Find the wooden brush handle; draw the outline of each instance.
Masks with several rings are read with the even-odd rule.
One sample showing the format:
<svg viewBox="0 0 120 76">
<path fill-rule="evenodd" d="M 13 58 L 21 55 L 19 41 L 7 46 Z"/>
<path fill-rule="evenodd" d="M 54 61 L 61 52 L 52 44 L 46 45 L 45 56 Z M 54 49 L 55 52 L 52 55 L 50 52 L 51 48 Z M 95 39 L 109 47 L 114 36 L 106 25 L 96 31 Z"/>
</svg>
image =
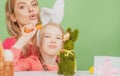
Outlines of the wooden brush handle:
<svg viewBox="0 0 120 76">
<path fill-rule="evenodd" d="M 4 76 L 4 62 L 0 61 L 0 76 Z"/>
<path fill-rule="evenodd" d="M 4 61 L 3 49 L 1 39 L 0 41 L 0 62 L 3 61 Z"/>
<path fill-rule="evenodd" d="M 14 71 L 13 66 L 14 68 L 13 63 L 14 62 L 8 62 L 6 61 L 4 65 L 4 76 L 14 76 Z"/>
</svg>

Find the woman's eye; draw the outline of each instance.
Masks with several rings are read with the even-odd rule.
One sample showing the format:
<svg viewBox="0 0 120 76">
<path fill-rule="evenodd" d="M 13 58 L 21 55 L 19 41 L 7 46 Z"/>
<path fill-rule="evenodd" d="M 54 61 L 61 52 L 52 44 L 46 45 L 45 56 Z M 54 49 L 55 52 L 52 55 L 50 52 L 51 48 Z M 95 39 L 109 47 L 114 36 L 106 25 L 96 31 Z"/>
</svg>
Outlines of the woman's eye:
<svg viewBox="0 0 120 76">
<path fill-rule="evenodd" d="M 31 5 L 34 7 L 38 6 L 38 5 L 36 2 Z"/>
<path fill-rule="evenodd" d="M 23 5 L 22 5 L 18 8 L 23 9 L 26 7 Z"/>
<path fill-rule="evenodd" d="M 25 5 L 21 4 L 19 6 L 20 9 L 24 9 L 25 7 Z"/>
</svg>

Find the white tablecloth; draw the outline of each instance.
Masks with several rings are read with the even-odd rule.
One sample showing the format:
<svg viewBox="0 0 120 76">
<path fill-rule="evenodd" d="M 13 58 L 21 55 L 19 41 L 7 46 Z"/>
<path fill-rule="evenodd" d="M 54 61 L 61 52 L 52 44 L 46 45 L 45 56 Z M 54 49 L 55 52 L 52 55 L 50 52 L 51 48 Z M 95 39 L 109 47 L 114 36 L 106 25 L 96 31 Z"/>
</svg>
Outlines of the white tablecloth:
<svg viewBox="0 0 120 76">
<path fill-rule="evenodd" d="M 64 76 L 62 75 L 57 74 L 57 72 L 53 71 L 23 71 L 21 72 L 16 72 L 15 71 L 14 76 Z M 73 75 L 76 76 L 94 76 L 91 74 L 87 71 L 78 71 Z"/>
</svg>

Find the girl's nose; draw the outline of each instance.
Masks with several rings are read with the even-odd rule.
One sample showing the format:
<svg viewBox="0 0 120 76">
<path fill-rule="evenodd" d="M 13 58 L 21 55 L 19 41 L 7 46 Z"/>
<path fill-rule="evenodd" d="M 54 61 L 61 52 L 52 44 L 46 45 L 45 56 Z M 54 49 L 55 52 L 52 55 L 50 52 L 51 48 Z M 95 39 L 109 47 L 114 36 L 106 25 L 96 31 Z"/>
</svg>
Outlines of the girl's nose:
<svg viewBox="0 0 120 76">
<path fill-rule="evenodd" d="M 52 38 L 51 41 L 51 43 L 56 43 L 56 39 Z"/>
</svg>

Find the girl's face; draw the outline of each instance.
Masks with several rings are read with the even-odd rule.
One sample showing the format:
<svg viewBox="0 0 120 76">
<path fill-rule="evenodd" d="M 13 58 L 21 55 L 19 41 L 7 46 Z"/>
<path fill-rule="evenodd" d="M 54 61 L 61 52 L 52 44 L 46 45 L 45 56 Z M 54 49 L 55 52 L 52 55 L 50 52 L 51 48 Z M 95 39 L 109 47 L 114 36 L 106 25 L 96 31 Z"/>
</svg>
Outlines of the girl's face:
<svg viewBox="0 0 120 76">
<path fill-rule="evenodd" d="M 31 23 L 35 23 L 33 24 L 38 23 L 38 18 L 40 9 L 39 11 L 39 9 L 38 2 L 35 0 L 16 0 L 15 2 L 14 13 L 13 17 L 14 15 L 13 19 L 14 17 L 14 19 L 18 24 L 23 26 L 24 25 L 30 24 Z"/>
<path fill-rule="evenodd" d="M 62 32 L 58 27 L 53 26 L 49 26 L 45 28 L 45 30 L 42 41 L 42 52 L 48 55 L 55 55 L 59 52 L 57 51 L 61 51 L 59 50 L 61 49 L 63 44 L 62 37 L 63 33 Z"/>
</svg>

